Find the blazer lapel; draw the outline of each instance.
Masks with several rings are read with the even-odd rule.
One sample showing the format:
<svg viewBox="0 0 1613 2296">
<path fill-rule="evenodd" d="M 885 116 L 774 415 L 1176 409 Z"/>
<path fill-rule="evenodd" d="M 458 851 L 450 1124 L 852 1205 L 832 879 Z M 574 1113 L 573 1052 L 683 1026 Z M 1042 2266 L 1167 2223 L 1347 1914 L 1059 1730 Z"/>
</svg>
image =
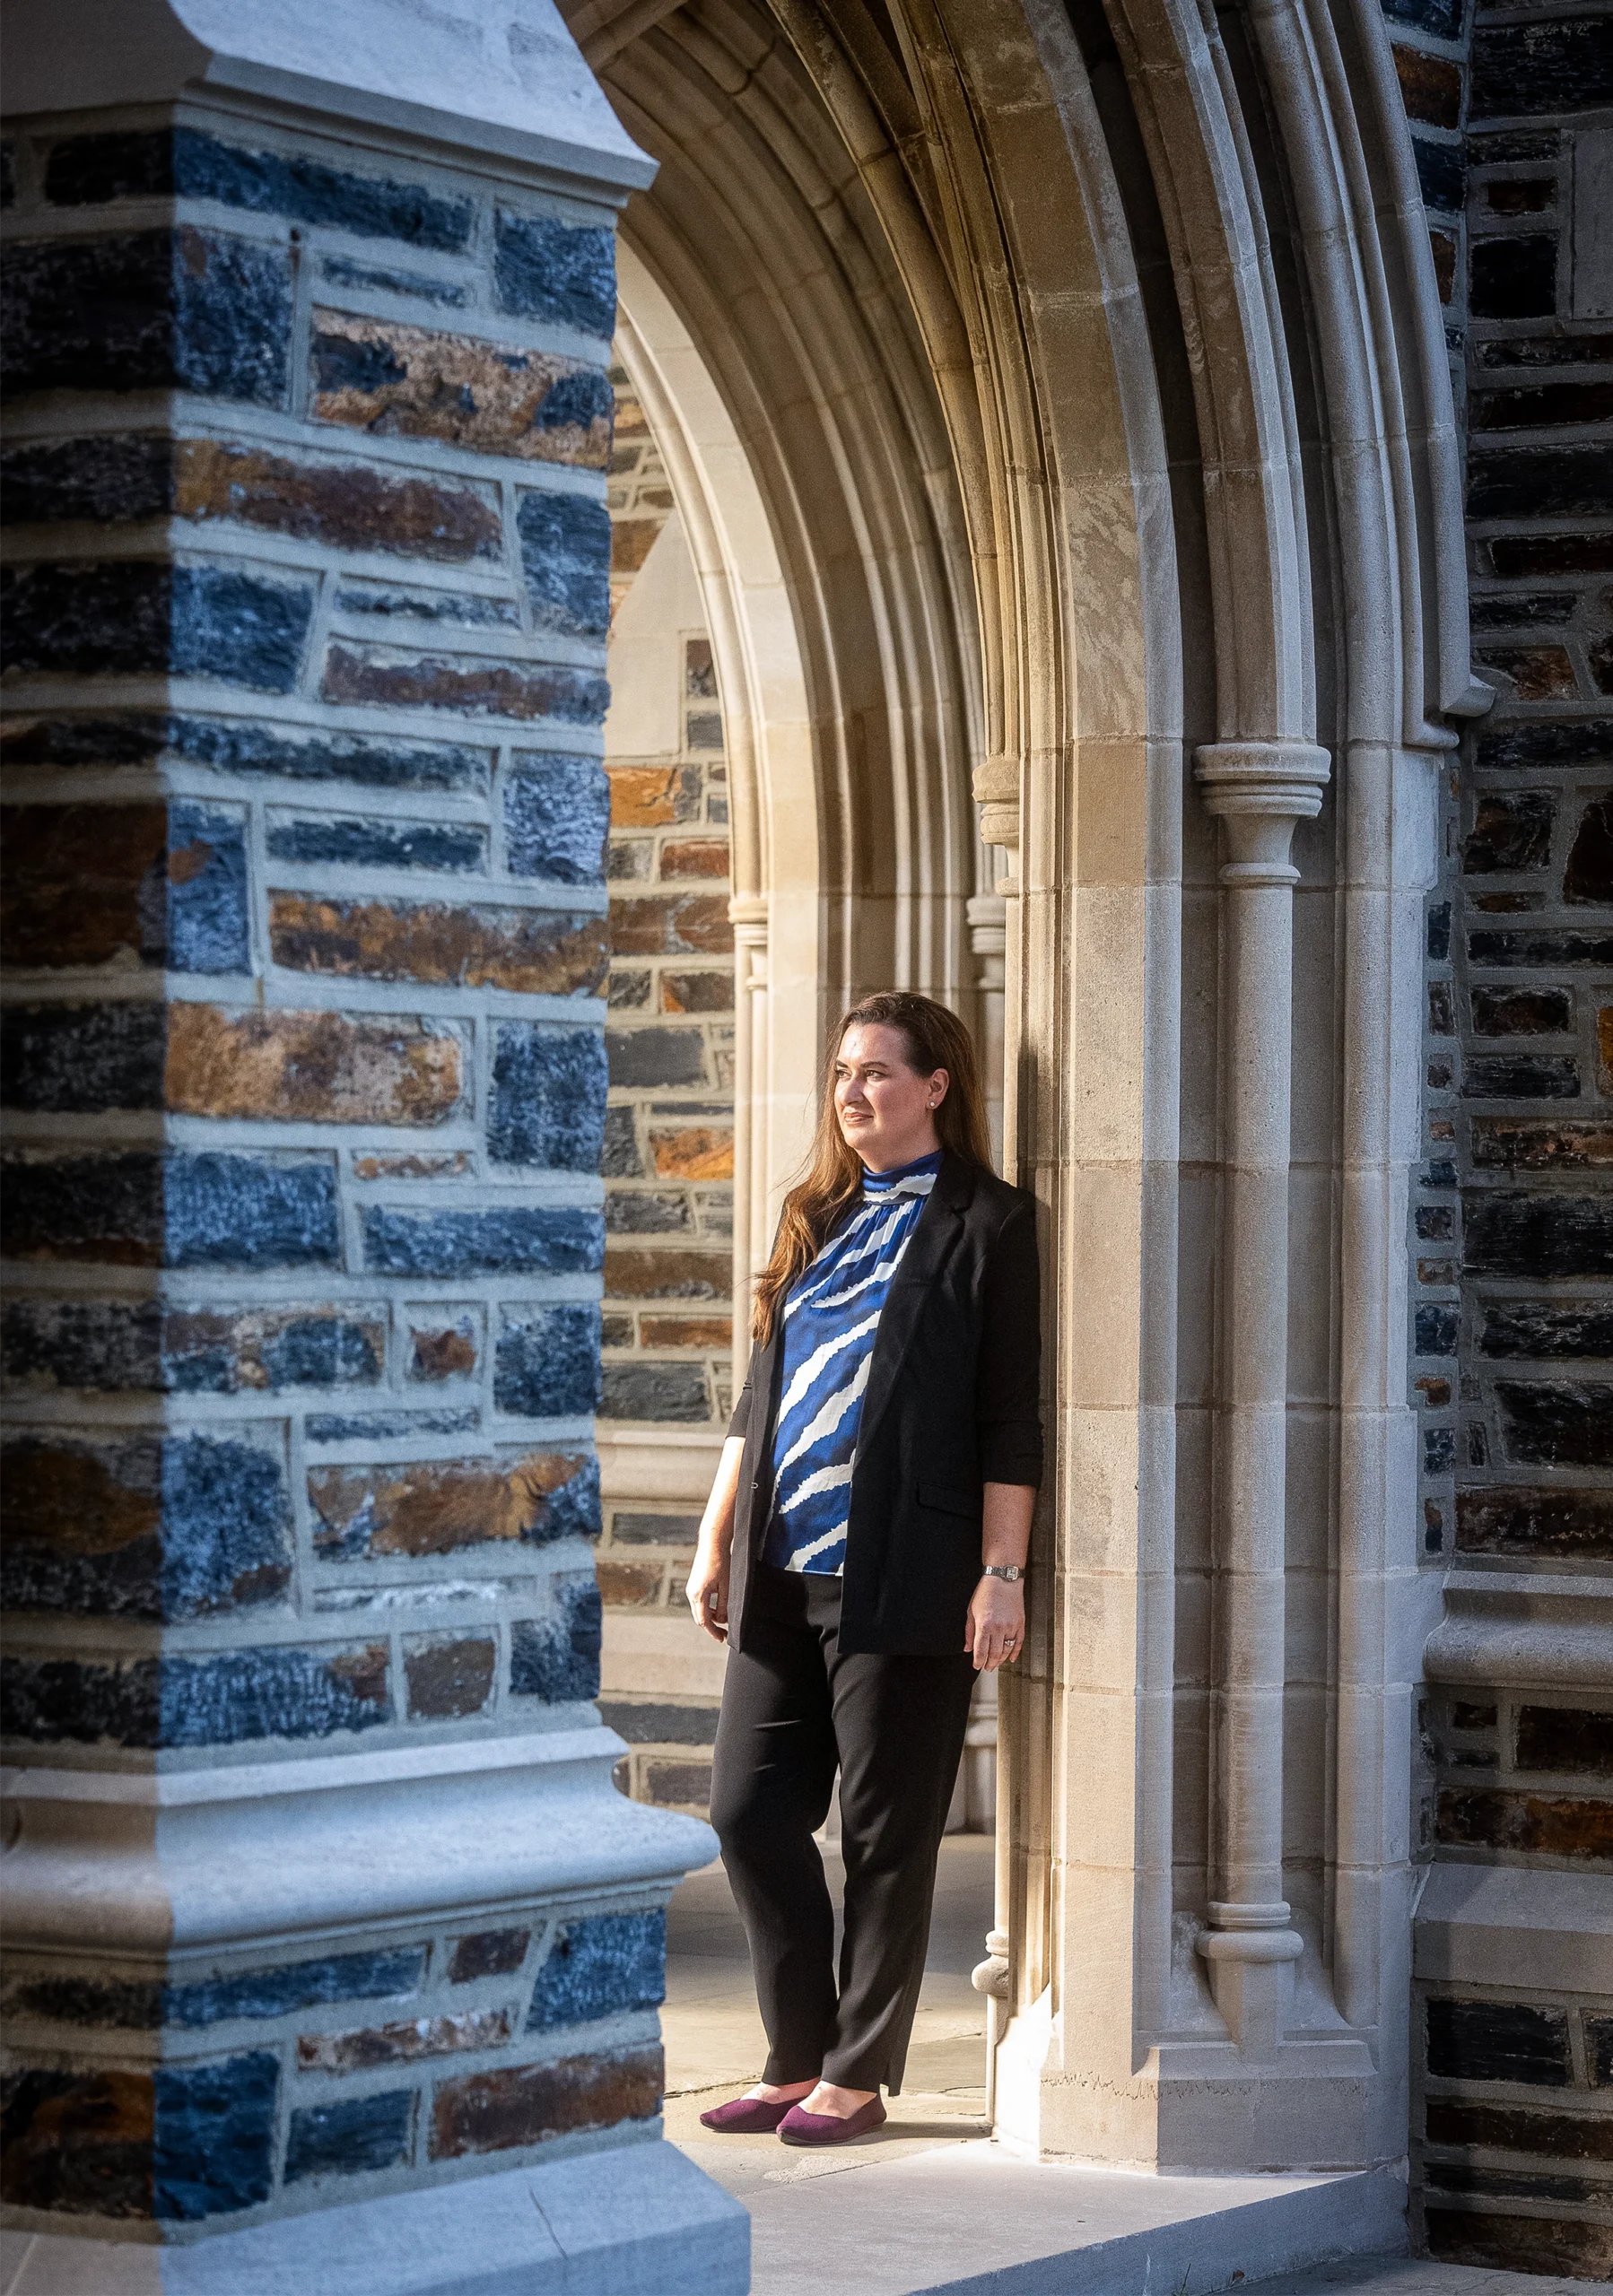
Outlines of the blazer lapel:
<svg viewBox="0 0 1613 2296">
<path fill-rule="evenodd" d="M 934 1281 L 943 1268 L 963 1233 L 963 1213 L 973 1191 L 970 1168 L 950 1153 L 946 1158 L 887 1295 L 876 1333 L 858 1437 L 859 1450 L 866 1448 L 889 1401 Z"/>
</svg>

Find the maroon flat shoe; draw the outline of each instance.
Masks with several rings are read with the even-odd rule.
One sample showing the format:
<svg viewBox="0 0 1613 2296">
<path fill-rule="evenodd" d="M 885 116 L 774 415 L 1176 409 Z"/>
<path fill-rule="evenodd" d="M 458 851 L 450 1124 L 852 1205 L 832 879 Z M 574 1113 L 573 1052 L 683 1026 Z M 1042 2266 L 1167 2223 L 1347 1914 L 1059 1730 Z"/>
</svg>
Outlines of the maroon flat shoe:
<svg viewBox="0 0 1613 2296">
<path fill-rule="evenodd" d="M 845 2118 L 806 2112 L 799 2105 L 792 2106 L 780 2122 L 777 2132 L 782 2143 L 805 2147 L 832 2145 L 845 2143 L 869 2133 L 885 2124 L 886 2112 L 877 2094 L 854 2113 Z"/>
<path fill-rule="evenodd" d="M 702 2113 L 699 2118 L 702 2126 L 720 2133 L 774 2133 L 791 2109 L 788 2103 L 741 2097 Z"/>
</svg>

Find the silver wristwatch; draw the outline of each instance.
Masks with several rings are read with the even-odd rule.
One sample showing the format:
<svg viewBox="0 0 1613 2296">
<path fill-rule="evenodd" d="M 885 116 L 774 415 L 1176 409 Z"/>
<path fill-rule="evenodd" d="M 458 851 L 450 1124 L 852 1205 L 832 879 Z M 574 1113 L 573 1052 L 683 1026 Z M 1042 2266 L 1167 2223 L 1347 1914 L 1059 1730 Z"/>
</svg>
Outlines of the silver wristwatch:
<svg viewBox="0 0 1613 2296">
<path fill-rule="evenodd" d="M 983 1565 L 981 1575 L 992 1577 L 1010 1582 L 1018 1582 L 1026 1576 L 1026 1566 Z"/>
</svg>

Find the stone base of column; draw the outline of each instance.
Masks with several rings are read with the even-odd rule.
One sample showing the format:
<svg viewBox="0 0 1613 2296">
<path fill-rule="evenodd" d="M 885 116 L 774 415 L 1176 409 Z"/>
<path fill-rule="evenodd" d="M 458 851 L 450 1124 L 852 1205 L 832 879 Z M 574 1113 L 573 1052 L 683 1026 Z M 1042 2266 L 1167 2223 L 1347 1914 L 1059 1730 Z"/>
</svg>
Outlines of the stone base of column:
<svg viewBox="0 0 1613 2296">
<path fill-rule="evenodd" d="M 671 2145 L 653 2137 L 554 2162 L 285 2218 L 182 2246 L 161 2247 L 13 2231 L 4 2237 L 8 2296 L 744 2296 L 751 2274 L 748 2213 Z"/>
</svg>

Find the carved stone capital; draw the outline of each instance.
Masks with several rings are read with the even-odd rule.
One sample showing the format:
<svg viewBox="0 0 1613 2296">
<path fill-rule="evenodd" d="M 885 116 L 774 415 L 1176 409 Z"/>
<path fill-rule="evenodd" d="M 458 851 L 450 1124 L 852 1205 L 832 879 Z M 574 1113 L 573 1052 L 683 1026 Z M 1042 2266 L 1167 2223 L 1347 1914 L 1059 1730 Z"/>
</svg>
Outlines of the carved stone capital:
<svg viewBox="0 0 1613 2296">
<path fill-rule="evenodd" d="M 1219 873 L 1221 883 L 1234 888 L 1246 885 L 1293 885 L 1299 876 L 1288 859 L 1295 822 L 1317 816 L 1330 769 L 1328 752 L 1314 745 L 1295 742 L 1242 742 L 1203 745 L 1195 752 L 1195 772 L 1208 810 L 1225 822 L 1228 858 Z"/>
<path fill-rule="evenodd" d="M 1018 760 L 1003 755 L 986 759 L 975 767 L 972 778 L 972 795 L 981 807 L 981 836 L 986 844 L 1016 848 L 1020 840 L 1020 768 Z"/>
</svg>

